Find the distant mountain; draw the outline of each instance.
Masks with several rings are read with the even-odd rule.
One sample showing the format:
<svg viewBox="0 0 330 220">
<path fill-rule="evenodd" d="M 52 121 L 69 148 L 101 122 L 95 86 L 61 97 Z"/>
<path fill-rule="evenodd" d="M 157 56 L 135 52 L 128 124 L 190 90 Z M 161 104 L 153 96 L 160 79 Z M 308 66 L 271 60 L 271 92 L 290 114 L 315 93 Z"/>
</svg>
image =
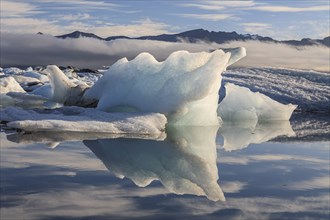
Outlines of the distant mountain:
<svg viewBox="0 0 330 220">
<path fill-rule="evenodd" d="M 153 36 L 145 36 L 133 38 L 125 36 L 112 36 L 105 38 L 100 37 L 92 33 L 88 33 L 77 31 L 68 34 L 57 36 L 56 37 L 64 39 L 69 38 L 75 38 L 84 37 L 95 38 L 101 40 L 110 41 L 118 39 L 128 39 L 151 40 L 155 40 L 169 42 L 178 42 L 183 41 L 187 42 L 194 43 L 202 41 L 207 42 L 214 42 L 219 44 L 234 41 L 256 41 L 278 43 L 282 43 L 294 46 L 301 46 L 322 45 L 330 47 L 330 36 L 323 39 L 313 39 L 305 38 L 299 41 L 297 40 L 293 40 L 279 41 L 269 37 L 264 37 L 259 35 L 243 34 L 239 34 L 235 32 L 224 32 L 220 31 L 218 32 L 210 31 L 202 29 L 197 29 L 175 34 L 165 34 Z"/>
<path fill-rule="evenodd" d="M 69 38 L 78 38 L 82 37 L 95 38 L 101 40 L 105 40 L 105 39 L 98 36 L 92 33 L 87 33 L 78 31 L 74 31 L 74 32 L 68 34 L 57 36 L 55 37 L 64 39 Z"/>
</svg>

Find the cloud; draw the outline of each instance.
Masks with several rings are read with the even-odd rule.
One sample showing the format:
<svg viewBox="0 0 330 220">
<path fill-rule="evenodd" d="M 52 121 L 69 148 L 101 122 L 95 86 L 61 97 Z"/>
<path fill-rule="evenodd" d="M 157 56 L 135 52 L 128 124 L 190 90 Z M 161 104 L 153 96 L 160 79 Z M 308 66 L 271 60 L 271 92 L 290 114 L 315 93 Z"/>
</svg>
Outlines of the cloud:
<svg viewBox="0 0 330 220">
<path fill-rule="evenodd" d="M 266 6 L 258 6 L 250 8 L 251 10 L 255 10 L 271 12 L 309 12 L 324 11 L 328 11 L 329 9 L 329 5 L 314 6 L 308 7 L 297 7 L 279 6 L 273 6 L 270 5 Z"/>
<path fill-rule="evenodd" d="M 0 4 L 1 8 L 0 6 L 1 19 L 9 17 L 16 17 L 29 16 L 42 13 L 39 9 L 39 8 L 31 4 L 23 2 L 15 2 L 4 0 L 2 0 Z"/>
<path fill-rule="evenodd" d="M 55 16 L 60 20 L 64 20 L 68 21 L 77 20 L 83 20 L 91 18 L 90 14 L 84 13 L 79 13 L 75 14 L 67 14 Z"/>
<path fill-rule="evenodd" d="M 164 23 L 159 22 L 155 22 L 147 18 L 147 19 L 140 20 L 133 22 L 135 23 L 124 25 L 118 25 L 107 26 L 109 25 L 101 26 L 96 26 L 88 28 L 89 31 L 96 33 L 96 34 L 101 36 L 108 37 L 109 35 L 114 36 L 118 36 L 122 35 L 132 37 L 144 36 L 149 35 L 158 35 L 170 32 L 168 30 L 170 26 Z"/>
<path fill-rule="evenodd" d="M 96 1 L 84 0 L 69 0 L 71 1 L 63 0 L 55 0 L 57 1 L 49 0 L 31 0 L 32 3 L 38 3 L 51 5 L 51 9 L 71 10 L 73 9 L 77 10 L 79 6 L 79 11 L 88 10 L 110 10 L 115 9 L 121 7 L 119 4 L 112 3 L 105 1 L 100 1 L 94 0 Z"/>
<path fill-rule="evenodd" d="M 130 24 L 125 25 L 108 23 L 109 22 L 95 21 L 95 25 L 89 22 L 84 22 L 80 20 L 86 20 L 91 18 L 90 14 L 82 13 L 77 14 L 61 15 L 61 19 L 57 16 L 50 20 L 45 19 L 17 17 L 7 18 L 2 18 L 0 22 L 1 26 L 1 31 L 11 33 L 35 33 L 42 32 L 48 34 L 56 35 L 65 34 L 74 31 L 78 30 L 86 32 L 92 32 L 102 37 L 105 37 L 117 35 L 123 35 L 133 37 L 148 35 L 157 35 L 165 33 L 169 33 L 168 28 L 169 30 L 170 26 L 164 23 L 159 22 L 155 22 L 147 18 L 145 19 L 134 21 Z M 69 21 L 66 25 L 62 25 L 61 20 Z"/>
<path fill-rule="evenodd" d="M 261 33 L 265 34 L 267 32 L 271 32 L 271 25 L 269 24 L 263 23 L 259 23 L 253 22 L 255 23 L 244 23 L 240 24 L 244 27 L 244 31 L 249 32 L 247 33 L 252 33 L 256 34 L 257 33 Z"/>
<path fill-rule="evenodd" d="M 222 10 L 228 8 L 243 7 L 247 7 L 255 5 L 255 2 L 253 1 L 198 1 L 198 3 L 191 3 L 181 4 L 181 6 L 188 7 L 195 7 L 204 10 Z"/>
<path fill-rule="evenodd" d="M 270 43 L 264 43 L 256 41 L 251 41 L 243 42 L 237 41 L 226 44 L 210 44 L 201 42 L 196 44 L 182 42 L 178 43 L 144 40 L 127 40 L 123 39 L 107 42 L 89 38 L 69 39 L 64 40 L 55 38 L 51 36 L 26 34 L 27 35 L 1 33 L 1 64 L 6 66 L 37 65 L 57 64 L 58 65 L 71 65 L 79 67 L 94 68 L 99 68 L 105 65 L 111 65 L 117 60 L 123 57 L 133 58 L 141 52 L 148 52 L 155 56 L 157 60 L 165 60 L 170 53 L 179 50 L 187 50 L 192 52 L 207 51 L 211 49 L 224 48 L 229 48 L 241 46 L 247 48 L 247 56 L 238 62 L 235 66 L 260 67 L 264 66 L 283 67 L 305 69 L 311 69 L 330 72 L 329 65 L 329 48 L 322 46 L 311 46 L 298 48 L 282 44 Z"/>
<path fill-rule="evenodd" d="M 234 17 L 233 16 L 232 14 L 180 14 L 181 17 L 183 17 L 197 19 L 204 20 L 217 21 L 224 20 L 230 18 Z"/>
</svg>

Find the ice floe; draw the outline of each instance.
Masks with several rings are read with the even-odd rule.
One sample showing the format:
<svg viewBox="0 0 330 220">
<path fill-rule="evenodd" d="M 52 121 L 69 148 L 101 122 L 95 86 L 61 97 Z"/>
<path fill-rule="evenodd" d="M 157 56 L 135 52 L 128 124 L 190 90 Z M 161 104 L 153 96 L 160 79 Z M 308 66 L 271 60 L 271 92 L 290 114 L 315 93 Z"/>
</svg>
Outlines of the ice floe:
<svg viewBox="0 0 330 220">
<path fill-rule="evenodd" d="M 7 126 L 12 128 L 21 129 L 28 132 L 49 131 L 95 132 L 120 134 L 125 133 L 153 135 L 159 135 L 164 132 L 167 121 L 166 117 L 164 115 L 157 113 L 109 113 L 90 108 L 70 107 L 65 107 L 53 110 L 28 110 L 12 107 L 8 107 L 1 111 L 0 118 L 1 121 L 8 121 Z"/>
</svg>

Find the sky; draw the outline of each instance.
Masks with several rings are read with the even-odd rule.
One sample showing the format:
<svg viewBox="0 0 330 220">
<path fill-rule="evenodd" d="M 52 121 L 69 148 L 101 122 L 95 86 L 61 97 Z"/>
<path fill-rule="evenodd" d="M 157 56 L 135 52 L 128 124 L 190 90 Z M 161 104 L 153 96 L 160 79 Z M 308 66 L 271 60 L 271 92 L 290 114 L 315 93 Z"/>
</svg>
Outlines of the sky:
<svg viewBox="0 0 330 220">
<path fill-rule="evenodd" d="M 122 35 L 133 37 L 149 35 L 156 35 L 166 33 L 177 33 L 193 29 L 202 28 L 211 31 L 235 31 L 242 34 L 249 33 L 272 37 L 279 40 L 310 38 L 323 38 L 330 35 L 329 27 L 330 21 L 330 4 L 328 0 L 229 0 L 225 1 L 203 0 L 86 0 L 1 0 L 1 32 L 18 33 L 35 33 L 42 32 L 46 34 L 57 35 L 65 34 L 76 30 L 94 33 L 102 37 Z"/>
</svg>

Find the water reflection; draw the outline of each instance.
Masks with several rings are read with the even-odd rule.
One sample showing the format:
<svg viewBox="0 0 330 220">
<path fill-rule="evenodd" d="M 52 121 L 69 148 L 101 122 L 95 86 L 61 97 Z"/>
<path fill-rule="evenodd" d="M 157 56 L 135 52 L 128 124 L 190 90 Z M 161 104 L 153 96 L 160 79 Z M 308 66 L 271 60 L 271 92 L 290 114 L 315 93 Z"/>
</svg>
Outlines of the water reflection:
<svg viewBox="0 0 330 220">
<path fill-rule="evenodd" d="M 159 180 L 168 191 L 178 194 L 189 194 L 205 196 L 212 201 L 225 200 L 224 194 L 217 182 L 218 178 L 218 171 L 216 161 L 216 138 L 218 127 L 169 127 L 167 131 L 167 139 L 164 141 L 133 139 L 110 139 L 88 140 L 83 142 L 105 165 L 106 167 L 118 177 L 122 178 L 126 177 L 132 180 L 138 186 L 143 187 L 148 186 L 153 180 Z"/>
<path fill-rule="evenodd" d="M 246 122 L 247 123 L 224 123 L 219 130 L 220 135 L 223 137 L 223 140 L 218 140 L 223 143 L 223 148 L 227 151 L 239 150 L 245 148 L 251 144 L 257 144 L 261 143 L 266 142 L 280 136 L 294 137 L 295 133 L 292 129 L 289 121 L 273 121 L 275 122 L 262 123 L 258 123 L 258 124 Z"/>
<path fill-rule="evenodd" d="M 83 140 L 83 142 L 103 163 L 114 175 L 120 178 L 126 177 L 134 182 L 137 186 L 144 187 L 148 186 L 152 181 L 158 180 L 170 192 L 177 194 L 189 194 L 193 195 L 204 196 L 213 201 L 225 201 L 225 196 L 218 182 L 217 153 L 216 144 L 221 140 L 226 151 L 238 150 L 246 147 L 252 143 L 261 143 L 279 136 L 295 136 L 288 121 L 267 124 L 224 124 L 220 127 L 204 127 L 172 126 L 167 127 L 166 134 L 157 137 L 133 134 L 115 134 L 64 132 L 39 132 L 27 134 L 15 133 L 7 136 L 7 139 L 13 142 L 26 144 L 30 143 L 41 142 L 46 144 L 53 149 L 61 142 L 76 140 Z"/>
<path fill-rule="evenodd" d="M 54 133 L 10 134 L 7 138 L 20 144 L 7 141 L 5 135 L 1 132 L 0 162 L 1 174 L 0 182 L 1 198 L 0 212 L 2 219 L 135 219 L 199 219 L 329 219 L 329 140 L 328 136 L 329 120 L 303 119 L 294 119 L 293 129 L 298 136 L 289 138 L 278 137 L 267 143 L 252 145 L 247 149 L 232 151 L 253 142 L 260 142 L 285 133 L 290 134 L 290 127 L 260 124 L 256 126 L 239 125 L 222 125 L 217 135 L 217 127 L 200 127 L 168 128 L 166 137 L 160 138 L 137 136 L 120 136 L 104 134 L 78 133 Z M 36 142 L 50 143 L 61 142 L 54 150 L 45 149 L 44 144 L 36 144 Z M 216 162 L 216 144 L 223 145 L 225 139 L 230 145 L 217 149 L 218 157 Z M 323 142 L 305 142 L 316 137 L 324 137 Z M 133 181 L 140 186 L 145 186 L 155 180 L 159 180 L 145 188 L 134 187 Z M 170 194 L 168 190 L 174 193 L 201 195 L 203 197 Z M 122 180 L 109 174 L 108 169 L 119 177 L 128 177 Z M 224 199 L 224 195 L 227 202 L 216 202 L 210 201 Z M 88 148 L 79 141 L 67 142 L 83 139 Z"/>
</svg>

